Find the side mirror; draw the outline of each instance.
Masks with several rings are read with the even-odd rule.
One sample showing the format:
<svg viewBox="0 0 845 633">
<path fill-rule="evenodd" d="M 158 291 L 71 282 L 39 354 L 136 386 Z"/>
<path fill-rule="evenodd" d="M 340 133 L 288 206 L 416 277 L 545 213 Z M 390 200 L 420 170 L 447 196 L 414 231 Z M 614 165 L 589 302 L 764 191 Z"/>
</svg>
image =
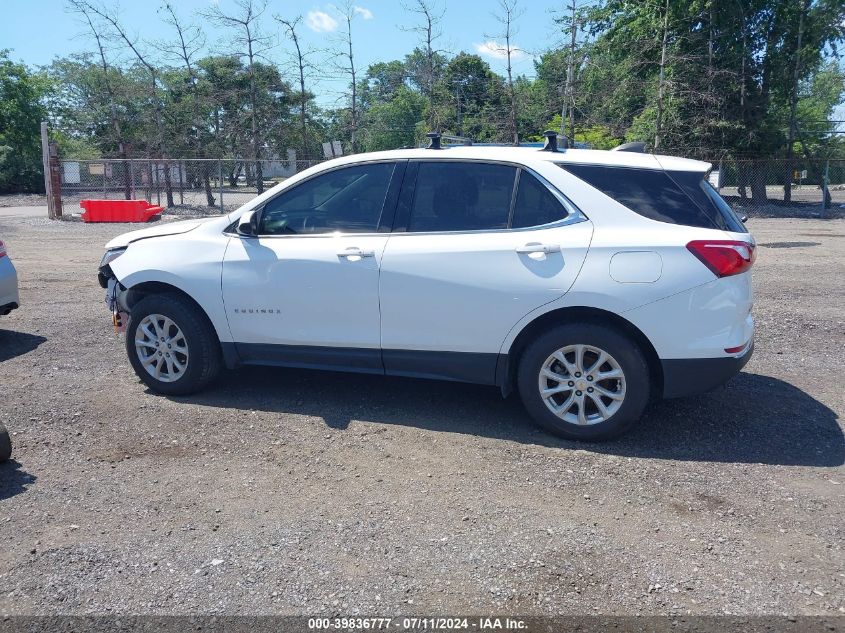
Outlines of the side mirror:
<svg viewBox="0 0 845 633">
<path fill-rule="evenodd" d="M 245 236 L 255 236 L 258 232 L 258 217 L 255 211 L 248 211 L 242 215 L 238 222 L 237 229 L 238 234 Z"/>
<path fill-rule="evenodd" d="M 748 221 L 748 217 L 747 215 L 743 215 L 742 217 L 741 215 L 740 221 L 744 224 Z"/>
</svg>

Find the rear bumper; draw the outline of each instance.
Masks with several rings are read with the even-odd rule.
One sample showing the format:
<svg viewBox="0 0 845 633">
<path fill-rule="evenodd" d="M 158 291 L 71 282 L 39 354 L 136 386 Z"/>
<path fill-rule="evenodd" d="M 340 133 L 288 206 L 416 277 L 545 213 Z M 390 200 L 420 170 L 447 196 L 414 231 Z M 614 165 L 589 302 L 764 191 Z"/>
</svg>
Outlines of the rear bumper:
<svg viewBox="0 0 845 633">
<path fill-rule="evenodd" d="M 661 360 L 664 380 L 663 398 L 673 398 L 694 395 L 706 392 L 726 382 L 738 373 L 745 366 L 753 354 L 753 341 L 742 355 L 735 357 L 684 359 L 673 359 Z"/>
</svg>

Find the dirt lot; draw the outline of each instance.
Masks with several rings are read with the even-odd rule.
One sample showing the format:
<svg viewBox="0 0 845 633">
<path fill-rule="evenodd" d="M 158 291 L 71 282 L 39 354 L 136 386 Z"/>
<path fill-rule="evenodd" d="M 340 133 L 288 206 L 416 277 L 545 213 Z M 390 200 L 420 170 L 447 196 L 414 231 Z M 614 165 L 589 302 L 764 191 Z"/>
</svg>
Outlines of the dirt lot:
<svg viewBox="0 0 845 633">
<path fill-rule="evenodd" d="M 845 404 L 845 220 L 752 219 L 750 226 L 761 246 L 756 271 L 757 354 L 741 375 L 713 394 L 654 405 L 636 431 L 615 444 L 581 445 L 557 440 L 532 427 L 515 398 L 503 402 L 495 389 L 458 384 L 290 370 L 257 369 L 226 374 L 213 391 L 185 399 L 150 394 L 132 374 L 119 338 L 112 331 L 94 274 L 105 241 L 128 226 L 48 222 L 42 209 L 0 208 L 0 231 L 21 278 L 23 308 L 0 320 L 0 414 L 13 433 L 16 460 L 0 467 L 0 613 L 217 613 L 350 614 L 546 613 L 845 614 L 845 442 L 841 426 Z"/>
</svg>

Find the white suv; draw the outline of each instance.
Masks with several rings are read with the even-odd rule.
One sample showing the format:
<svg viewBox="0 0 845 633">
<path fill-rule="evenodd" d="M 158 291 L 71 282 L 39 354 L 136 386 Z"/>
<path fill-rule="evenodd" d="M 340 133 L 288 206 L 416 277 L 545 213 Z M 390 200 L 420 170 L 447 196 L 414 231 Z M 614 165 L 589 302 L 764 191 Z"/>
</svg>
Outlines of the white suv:
<svg viewBox="0 0 845 633">
<path fill-rule="evenodd" d="M 222 366 L 271 365 L 455 380 L 499 386 L 504 396 L 517 388 L 530 415 L 547 429 L 568 438 L 598 440 L 618 435 L 637 421 L 651 397 L 674 397 L 706 391 L 735 375 L 749 359 L 753 345 L 751 269 L 756 245 L 740 220 L 707 182 L 709 163 L 622 151 L 560 150 L 548 149 L 464 146 L 443 149 L 413 149 L 354 155 L 329 161 L 299 173 L 225 217 L 168 224 L 122 235 L 108 243 L 99 276 L 117 323 L 126 318 L 128 356 L 139 377 L 154 391 L 175 395 L 196 392 L 214 379 Z"/>
</svg>

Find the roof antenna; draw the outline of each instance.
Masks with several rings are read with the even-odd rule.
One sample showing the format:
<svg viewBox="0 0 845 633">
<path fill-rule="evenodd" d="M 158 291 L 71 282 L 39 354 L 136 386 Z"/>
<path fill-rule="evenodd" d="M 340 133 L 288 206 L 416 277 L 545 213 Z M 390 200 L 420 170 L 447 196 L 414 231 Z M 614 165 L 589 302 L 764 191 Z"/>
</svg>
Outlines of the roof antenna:
<svg viewBox="0 0 845 633">
<path fill-rule="evenodd" d="M 543 131 L 543 136 L 546 138 L 545 143 L 542 151 L 558 152 L 558 135 L 556 131 L 551 130 Z M 564 140 L 565 145 L 566 147 L 566 143 Z"/>
<path fill-rule="evenodd" d="M 441 149 L 441 137 L 440 133 L 436 132 L 430 132 L 425 135 L 429 138 L 428 149 L 432 149 L 437 150 Z"/>
</svg>

